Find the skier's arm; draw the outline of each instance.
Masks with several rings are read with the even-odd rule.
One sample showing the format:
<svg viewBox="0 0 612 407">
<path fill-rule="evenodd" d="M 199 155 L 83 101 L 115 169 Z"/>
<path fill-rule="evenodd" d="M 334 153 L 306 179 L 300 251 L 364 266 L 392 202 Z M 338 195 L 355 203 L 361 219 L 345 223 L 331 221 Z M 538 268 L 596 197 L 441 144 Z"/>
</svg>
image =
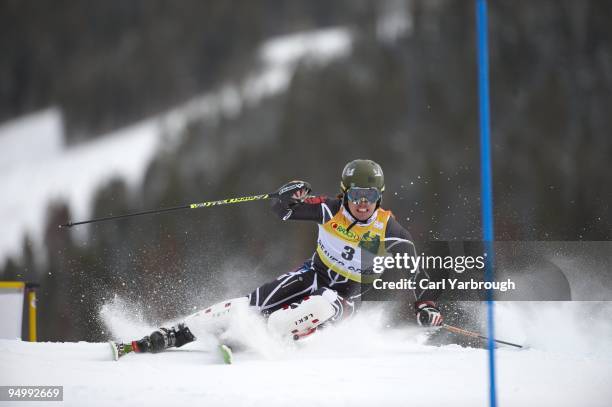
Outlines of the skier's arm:
<svg viewBox="0 0 612 407">
<path fill-rule="evenodd" d="M 427 271 L 419 269 L 416 270 L 413 278 L 416 283 L 416 289 L 413 291 L 417 321 L 421 325 L 440 325 L 442 322 L 442 316 L 434 301 L 439 297 L 441 291 L 424 288 L 420 288 L 420 281 L 425 280 L 430 280 L 431 278 Z M 400 254 L 402 257 L 405 253 L 414 258 L 417 256 L 416 249 L 411 236 L 409 232 L 405 229 L 392 217 L 387 226 L 385 241 L 385 248 L 391 255 Z"/>
<path fill-rule="evenodd" d="M 409 232 L 404 228 L 392 217 L 389 221 L 387 226 L 385 240 L 385 248 L 387 252 L 394 256 L 398 254 L 402 257 L 405 253 L 411 257 L 416 258 L 417 254 L 415 245 Z M 428 300 L 433 300 L 435 295 L 435 294 L 431 292 L 427 293 L 428 290 L 419 289 L 419 282 L 424 279 L 429 279 L 429 275 L 426 271 L 419 268 L 415 272 L 413 278 L 416 282 L 417 289 L 414 291 L 415 301 Z"/>
</svg>

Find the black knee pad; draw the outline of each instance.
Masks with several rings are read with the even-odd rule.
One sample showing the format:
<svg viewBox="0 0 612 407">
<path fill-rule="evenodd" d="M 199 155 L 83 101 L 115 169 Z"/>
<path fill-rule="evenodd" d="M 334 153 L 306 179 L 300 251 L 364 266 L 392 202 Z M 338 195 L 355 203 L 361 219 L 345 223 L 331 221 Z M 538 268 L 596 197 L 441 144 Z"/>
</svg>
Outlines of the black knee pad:
<svg viewBox="0 0 612 407">
<path fill-rule="evenodd" d="M 175 329 L 175 346 L 180 347 L 188 343 L 193 342 L 196 338 L 191 332 L 188 327 L 183 324 L 179 324 Z"/>
<path fill-rule="evenodd" d="M 149 337 L 149 346 L 148 351 L 154 353 L 160 352 L 168 347 L 168 337 L 167 332 L 161 332 L 162 328 L 161 329 L 152 333 Z"/>
</svg>

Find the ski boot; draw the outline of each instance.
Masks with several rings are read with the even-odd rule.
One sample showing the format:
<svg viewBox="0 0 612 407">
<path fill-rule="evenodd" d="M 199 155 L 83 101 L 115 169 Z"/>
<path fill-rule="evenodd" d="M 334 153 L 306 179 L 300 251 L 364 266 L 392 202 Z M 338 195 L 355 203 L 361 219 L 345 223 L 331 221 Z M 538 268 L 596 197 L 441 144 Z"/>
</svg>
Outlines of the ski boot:
<svg viewBox="0 0 612 407">
<path fill-rule="evenodd" d="M 120 343 L 110 342 L 114 359 L 116 360 L 128 353 L 134 352 L 137 353 L 157 353 L 172 347 L 180 347 L 195 340 L 195 336 L 191 333 L 188 327 L 181 323 L 174 327 L 170 328 L 160 328 L 149 335 L 139 340 L 128 343 Z"/>
</svg>

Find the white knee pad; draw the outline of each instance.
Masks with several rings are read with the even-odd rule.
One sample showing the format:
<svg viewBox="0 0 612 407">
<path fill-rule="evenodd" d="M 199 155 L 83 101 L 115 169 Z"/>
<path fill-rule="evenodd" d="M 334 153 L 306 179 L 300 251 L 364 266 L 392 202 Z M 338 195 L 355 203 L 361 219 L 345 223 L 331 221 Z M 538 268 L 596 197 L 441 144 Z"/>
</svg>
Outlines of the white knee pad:
<svg viewBox="0 0 612 407">
<path fill-rule="evenodd" d="M 282 336 L 289 336 L 298 337 L 311 331 L 334 316 L 335 311 L 331 304 L 337 298 L 337 294 L 332 290 L 327 290 L 320 295 L 314 295 L 306 297 L 298 303 L 289 305 L 274 312 L 268 317 L 268 328 L 273 332 Z"/>
</svg>

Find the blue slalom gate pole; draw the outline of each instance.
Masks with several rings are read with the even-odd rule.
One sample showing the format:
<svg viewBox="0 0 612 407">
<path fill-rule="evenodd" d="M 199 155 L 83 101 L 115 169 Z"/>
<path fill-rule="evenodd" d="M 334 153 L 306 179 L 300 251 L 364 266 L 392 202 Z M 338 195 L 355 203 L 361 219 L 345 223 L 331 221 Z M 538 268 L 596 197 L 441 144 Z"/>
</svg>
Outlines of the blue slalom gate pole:
<svg viewBox="0 0 612 407">
<path fill-rule="evenodd" d="M 478 81 L 480 128 L 481 193 L 481 203 L 483 235 L 487 257 L 486 262 L 485 281 L 493 281 L 494 252 L 493 247 L 494 234 L 493 221 L 492 167 L 491 163 L 490 132 L 489 68 L 488 55 L 488 43 L 487 4 L 486 0 L 476 0 L 477 43 L 478 59 Z M 489 399 L 491 407 L 496 407 L 496 379 L 494 333 L 494 306 L 491 289 L 487 291 L 487 299 L 488 344 L 489 379 Z"/>
</svg>

